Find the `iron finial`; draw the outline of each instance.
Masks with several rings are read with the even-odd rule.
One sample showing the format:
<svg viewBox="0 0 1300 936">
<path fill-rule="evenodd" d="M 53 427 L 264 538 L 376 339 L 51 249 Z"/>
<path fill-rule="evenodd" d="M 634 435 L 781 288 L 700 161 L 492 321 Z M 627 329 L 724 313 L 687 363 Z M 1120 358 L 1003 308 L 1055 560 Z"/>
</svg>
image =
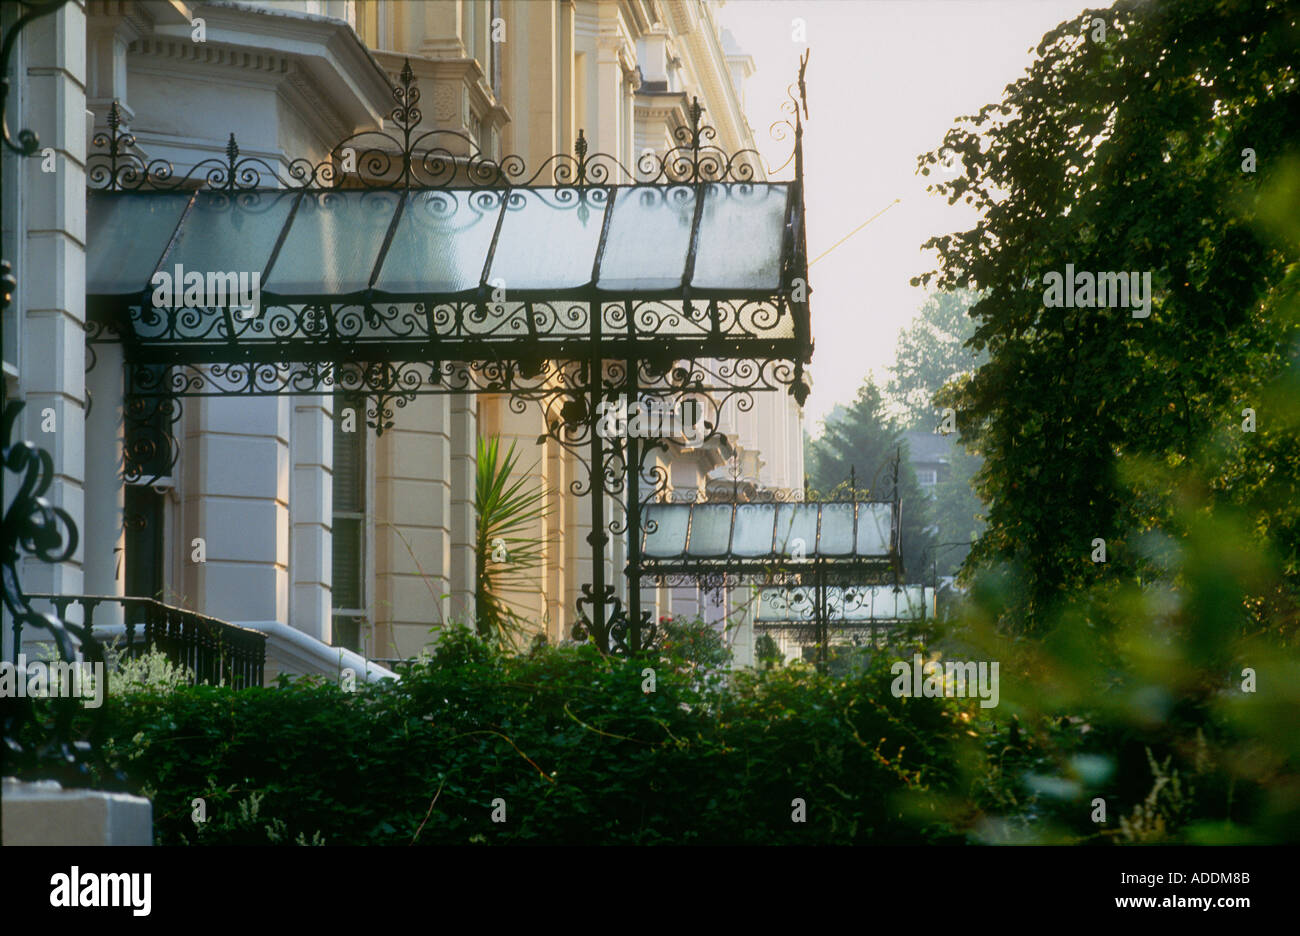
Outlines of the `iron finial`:
<svg viewBox="0 0 1300 936">
<path fill-rule="evenodd" d="M 235 138 L 235 134 L 231 132 L 226 148 L 226 152 L 228 163 L 228 167 L 225 182 L 225 186 L 227 190 L 233 192 L 236 187 L 236 165 L 239 154 L 239 148 Z"/>
<path fill-rule="evenodd" d="M 805 74 L 810 54 L 810 47 L 806 49 L 801 57 L 798 79 L 798 85 L 804 118 L 808 119 L 807 95 L 806 91 Z"/>
<path fill-rule="evenodd" d="M 586 182 L 586 157 L 588 150 L 588 143 L 581 127 L 574 145 L 577 163 L 574 181 L 580 186 Z M 580 213 L 587 211 L 585 203 L 580 206 Z M 581 217 L 585 224 L 586 218 Z"/>
</svg>

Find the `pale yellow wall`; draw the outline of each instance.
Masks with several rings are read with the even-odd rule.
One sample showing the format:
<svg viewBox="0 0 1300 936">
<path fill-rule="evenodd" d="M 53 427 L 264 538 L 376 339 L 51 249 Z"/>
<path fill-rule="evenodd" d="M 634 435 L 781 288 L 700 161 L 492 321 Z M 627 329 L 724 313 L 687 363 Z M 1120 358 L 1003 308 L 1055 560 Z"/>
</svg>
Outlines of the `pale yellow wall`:
<svg viewBox="0 0 1300 936">
<path fill-rule="evenodd" d="M 498 139 L 501 153 L 517 153 L 534 167 L 556 152 L 570 153 L 580 127 L 594 152 L 607 152 L 631 167 L 644 148 L 665 149 L 684 108 L 636 97 L 638 40 L 647 28 L 667 37 L 667 51 L 680 60 L 683 91 L 699 95 L 723 148 L 732 151 L 752 145 L 709 10 L 698 0 L 500 0 L 506 40 L 497 47 L 501 57 L 500 100 L 492 94 L 488 54 L 492 27 L 489 0 L 446 0 L 420 3 L 356 0 L 350 12 L 359 35 L 392 76 L 409 55 L 420 85 L 425 123 L 474 135 L 483 144 Z M 536 524 L 536 535 L 551 539 L 547 562 L 536 574 L 537 590 L 516 602 L 516 610 L 555 640 L 570 637 L 580 586 L 592 577 L 589 500 L 569 494 L 573 482 L 586 479 L 586 469 L 556 443 L 536 444 L 545 426 L 536 404 L 521 414 L 512 411 L 505 398 L 480 396 L 475 411 L 454 418 L 445 397 L 421 397 L 396 412 L 396 424 L 375 444 L 373 520 L 374 524 L 373 643 L 369 652 L 381 657 L 410 655 L 428 639 L 427 629 L 448 614 L 463 614 L 472 600 L 465 587 L 472 580 L 473 558 L 465 555 L 470 539 L 474 433 L 500 434 L 506 447 L 513 439 L 530 482 L 548 491 L 549 518 Z M 758 445 L 763 437 L 791 431 L 785 403 L 744 428 L 747 444 Z M 781 466 L 782 481 L 795 473 L 788 451 L 768 460 Z M 607 566 L 607 581 L 622 588 L 622 558 Z M 664 21 L 652 28 L 646 16 L 658 8 Z"/>
<path fill-rule="evenodd" d="M 395 410 L 394 426 L 375 441 L 374 500 L 369 514 L 374 526 L 375 591 L 372 604 L 375 625 L 372 655 L 386 658 L 414 656 L 429 639 L 429 628 L 441 623 L 447 615 L 451 567 L 451 529 L 450 525 L 452 464 L 451 421 L 447 396 L 418 396 L 403 408 Z"/>
</svg>

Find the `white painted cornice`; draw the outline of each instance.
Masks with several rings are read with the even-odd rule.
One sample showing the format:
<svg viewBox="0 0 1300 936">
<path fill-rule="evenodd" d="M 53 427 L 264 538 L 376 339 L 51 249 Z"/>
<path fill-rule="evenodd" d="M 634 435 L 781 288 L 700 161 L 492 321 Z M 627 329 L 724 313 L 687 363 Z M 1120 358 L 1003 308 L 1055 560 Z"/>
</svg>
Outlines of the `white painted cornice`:
<svg viewBox="0 0 1300 936">
<path fill-rule="evenodd" d="M 291 60 L 302 76 L 295 87 L 309 101 L 313 101 L 307 87 L 329 88 L 328 97 L 317 94 L 313 103 L 323 103 L 337 115 L 335 120 L 348 132 L 375 126 L 392 104 L 391 89 L 381 67 L 347 22 L 333 18 L 231 2 L 189 3 L 192 14 L 205 20 L 206 43 L 193 43 L 190 24 L 156 24 L 153 31 L 154 51 L 209 64 L 239 67 L 246 61 L 252 69 L 266 71 L 266 63 L 276 59 Z M 187 43 L 194 52 L 188 57 L 179 51 Z M 292 70 L 286 65 L 277 67 L 286 75 Z"/>
<path fill-rule="evenodd" d="M 653 126 L 662 126 L 668 135 L 675 129 L 689 124 L 688 110 L 690 102 L 689 96 L 684 92 L 655 92 L 639 91 L 636 95 L 634 101 L 638 122 Z"/>
<path fill-rule="evenodd" d="M 754 147 L 753 134 L 742 110 L 729 67 L 714 21 L 700 0 L 662 0 L 662 8 L 669 26 L 677 36 L 677 48 L 685 60 L 686 72 L 693 78 L 694 88 L 707 110 L 703 121 L 718 130 L 718 145 L 729 153 Z"/>
<path fill-rule="evenodd" d="M 636 68 L 636 44 L 625 11 L 613 4 L 603 4 L 598 7 L 597 45 L 598 61 L 602 64 L 612 64 L 616 62 L 627 72 Z"/>
<path fill-rule="evenodd" d="M 317 72 L 310 71 L 299 57 L 266 50 L 250 49 L 212 43 L 195 43 L 168 37 L 153 36 L 139 40 L 130 46 L 130 69 L 134 74 L 154 76 L 162 80 L 174 79 L 180 69 L 188 79 L 203 78 L 227 87 L 263 87 L 272 89 L 283 98 L 292 110 L 302 115 L 321 137 L 330 144 L 358 129 L 350 115 L 340 110 L 334 97 L 323 93 Z M 377 117 L 369 126 L 379 123 Z"/>
<path fill-rule="evenodd" d="M 187 24 L 191 22 L 194 16 L 193 9 L 195 3 L 184 0 L 135 0 L 136 5 L 146 9 L 154 22 L 165 25 L 172 24 Z"/>
<path fill-rule="evenodd" d="M 423 79 L 434 82 L 432 94 L 424 87 L 420 104 L 426 130 L 434 128 L 466 130 L 462 122 L 462 106 L 467 103 L 470 111 L 486 125 L 499 130 L 512 120 L 509 111 L 495 97 L 477 59 L 471 57 L 453 58 L 428 58 L 396 52 L 382 51 L 374 55 L 394 81 L 408 58 L 417 81 Z"/>
<path fill-rule="evenodd" d="M 157 25 L 188 25 L 191 21 L 193 4 L 182 0 L 89 0 L 86 4 L 86 15 L 88 20 L 117 19 L 128 21 L 142 34 L 147 34 Z"/>
<path fill-rule="evenodd" d="M 156 11 L 151 5 L 135 0 L 93 0 L 87 7 L 86 11 L 88 35 L 92 35 L 101 29 L 112 29 L 128 42 L 152 32 L 157 21 Z"/>
</svg>

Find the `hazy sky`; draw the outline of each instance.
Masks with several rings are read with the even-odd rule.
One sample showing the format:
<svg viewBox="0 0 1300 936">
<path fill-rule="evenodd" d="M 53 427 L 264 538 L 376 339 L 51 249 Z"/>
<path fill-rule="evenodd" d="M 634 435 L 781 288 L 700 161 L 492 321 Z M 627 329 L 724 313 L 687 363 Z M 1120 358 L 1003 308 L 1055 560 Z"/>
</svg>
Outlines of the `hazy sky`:
<svg viewBox="0 0 1300 936">
<path fill-rule="evenodd" d="M 971 229 L 977 216 L 973 208 L 924 191 L 933 178 L 916 175 L 916 156 L 937 148 L 954 119 L 1000 99 L 1005 86 L 1023 74 L 1042 35 L 1058 23 L 1105 4 L 1103 0 L 811 0 L 727 0 L 719 20 L 754 59 L 758 70 L 746 86 L 746 108 L 761 150 L 774 167 L 784 161 L 790 146 L 773 142 L 768 134 L 805 46 L 812 48 L 807 77 L 809 117 L 804 136 L 808 249 L 811 260 L 897 198 L 901 201 L 810 268 L 814 341 L 813 388 L 805 409 L 809 433 L 820 435 L 822 419 L 836 403 L 850 401 L 869 371 L 883 384 L 900 329 L 909 323 L 925 298 L 925 289 L 908 285 L 911 278 L 934 267 L 934 254 L 919 248 L 930 235 Z M 796 16 L 806 21 L 807 44 L 791 39 Z"/>
</svg>

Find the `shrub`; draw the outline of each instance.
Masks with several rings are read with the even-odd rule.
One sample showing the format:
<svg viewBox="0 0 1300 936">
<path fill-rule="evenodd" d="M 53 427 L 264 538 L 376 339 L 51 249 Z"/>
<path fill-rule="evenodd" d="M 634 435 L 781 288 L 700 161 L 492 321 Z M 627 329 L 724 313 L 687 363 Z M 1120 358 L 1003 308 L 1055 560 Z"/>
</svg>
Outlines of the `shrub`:
<svg viewBox="0 0 1300 936">
<path fill-rule="evenodd" d="M 840 843 L 960 841 L 950 818 L 916 806 L 915 795 L 931 790 L 954 794 L 956 737 L 966 730 L 963 713 L 952 700 L 893 698 L 885 659 L 838 681 L 801 667 L 735 675 L 726 683 L 699 679 L 695 664 L 668 649 L 652 692 L 643 692 L 644 660 L 609 659 L 588 647 L 536 648 L 527 654 L 509 655 L 465 630 L 449 630 L 425 661 L 405 667 L 402 680 L 362 685 L 350 694 L 320 680 L 302 679 L 271 690 L 189 686 L 113 699 L 107 760 L 153 801 L 158 844 L 310 843 L 346 844 L 583 843 Z M 191 817 L 194 798 L 203 797 L 208 821 L 197 828 Z M 796 798 L 805 801 L 806 822 L 792 821 Z"/>
</svg>

